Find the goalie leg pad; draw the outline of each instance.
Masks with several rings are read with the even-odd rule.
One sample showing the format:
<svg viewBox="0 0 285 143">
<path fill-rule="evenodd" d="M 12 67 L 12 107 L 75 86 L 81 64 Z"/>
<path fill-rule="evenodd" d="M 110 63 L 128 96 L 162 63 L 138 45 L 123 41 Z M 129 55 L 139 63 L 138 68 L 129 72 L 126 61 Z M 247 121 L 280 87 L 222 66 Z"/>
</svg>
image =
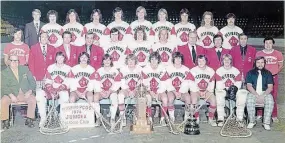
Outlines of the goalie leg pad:
<svg viewBox="0 0 285 143">
<path fill-rule="evenodd" d="M 59 94 L 59 99 L 58 100 L 59 104 L 68 103 L 69 99 L 69 95 L 67 91 L 60 91 Z"/>
<path fill-rule="evenodd" d="M 47 99 L 45 97 L 46 94 L 45 91 L 41 90 L 36 90 L 36 99 L 38 107 L 38 112 L 43 120 L 44 119 L 46 118 L 46 109 Z"/>
<path fill-rule="evenodd" d="M 236 100 L 236 104 L 237 110 L 236 108 L 237 119 L 241 121 L 243 119 L 245 104 L 246 106 L 246 102 L 248 91 L 244 89 L 240 89 L 240 91 L 239 89 L 236 96 L 237 102 Z"/>
<path fill-rule="evenodd" d="M 111 101 L 110 109 L 111 119 L 115 119 L 116 114 L 118 106 L 118 95 L 116 93 L 112 93 L 110 96 L 110 103 Z"/>
<path fill-rule="evenodd" d="M 216 90 L 216 96 L 217 108 L 218 120 L 224 120 L 225 112 L 224 108 L 225 106 L 225 101 L 226 91 L 224 90 Z"/>
<path fill-rule="evenodd" d="M 119 108 L 120 112 L 125 110 L 125 105 L 124 101 L 125 95 L 121 93 L 119 93 L 118 96 L 118 100 Z"/>
</svg>

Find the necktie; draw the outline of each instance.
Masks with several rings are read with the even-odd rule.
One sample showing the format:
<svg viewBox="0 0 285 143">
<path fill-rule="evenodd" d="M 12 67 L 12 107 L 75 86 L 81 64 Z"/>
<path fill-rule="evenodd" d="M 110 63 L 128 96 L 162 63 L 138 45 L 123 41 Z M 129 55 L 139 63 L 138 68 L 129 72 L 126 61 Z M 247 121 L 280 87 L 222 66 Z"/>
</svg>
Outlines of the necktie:
<svg viewBox="0 0 285 143">
<path fill-rule="evenodd" d="M 242 55 L 242 59 L 244 59 L 245 55 L 245 47 L 240 48 L 242 49 L 241 53 Z"/>
<path fill-rule="evenodd" d="M 45 60 L 46 58 L 46 54 L 47 54 L 45 46 L 43 46 L 43 52 L 42 50 L 44 58 Z"/>
<path fill-rule="evenodd" d="M 257 80 L 256 91 L 259 95 L 262 94 L 262 75 L 260 70 L 258 70 L 259 74 Z"/>
<path fill-rule="evenodd" d="M 194 64 L 196 60 L 196 53 L 195 48 L 196 47 L 192 46 L 192 56 Z"/>
<path fill-rule="evenodd" d="M 221 53 L 219 49 L 217 52 L 218 59 L 220 62 Z"/>
<path fill-rule="evenodd" d="M 36 25 L 36 31 L 38 35 L 39 32 L 39 24 L 38 23 L 34 24 Z"/>
</svg>

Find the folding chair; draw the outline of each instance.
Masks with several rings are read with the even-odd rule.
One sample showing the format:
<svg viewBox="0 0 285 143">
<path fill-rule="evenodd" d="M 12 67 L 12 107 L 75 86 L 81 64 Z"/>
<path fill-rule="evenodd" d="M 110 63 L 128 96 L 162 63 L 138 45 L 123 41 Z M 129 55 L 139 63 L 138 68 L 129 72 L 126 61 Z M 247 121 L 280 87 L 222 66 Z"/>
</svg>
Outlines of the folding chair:
<svg viewBox="0 0 285 143">
<path fill-rule="evenodd" d="M 14 112 L 13 108 L 18 107 L 28 107 L 28 104 L 24 102 L 20 102 L 16 103 L 11 103 L 10 108 L 10 112 L 9 110 L 10 114 L 10 126 L 11 128 L 14 124 L 14 119 L 15 121 L 14 116 Z"/>
</svg>

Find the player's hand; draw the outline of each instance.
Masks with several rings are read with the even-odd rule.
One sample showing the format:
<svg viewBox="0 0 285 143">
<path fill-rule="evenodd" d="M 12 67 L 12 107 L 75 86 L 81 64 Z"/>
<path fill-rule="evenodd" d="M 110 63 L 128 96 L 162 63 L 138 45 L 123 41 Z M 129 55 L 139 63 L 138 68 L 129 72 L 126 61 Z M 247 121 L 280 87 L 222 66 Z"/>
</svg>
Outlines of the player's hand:
<svg viewBox="0 0 285 143">
<path fill-rule="evenodd" d="M 183 95 L 179 92 L 174 92 L 177 99 L 181 99 L 181 95 Z"/>
<path fill-rule="evenodd" d="M 202 91 L 201 93 L 200 91 L 200 98 L 204 98 L 203 99 L 207 98 L 206 95 L 207 92 L 206 91 Z"/>
<path fill-rule="evenodd" d="M 260 95 L 256 98 L 256 103 L 260 104 L 264 104 L 264 99 L 265 95 L 262 94 Z"/>
<path fill-rule="evenodd" d="M 12 101 L 12 103 L 17 103 L 18 101 L 16 97 L 12 94 L 9 95 L 9 96 Z"/>
<path fill-rule="evenodd" d="M 32 90 L 27 91 L 24 95 L 26 96 L 24 97 L 26 97 L 32 94 Z"/>
</svg>

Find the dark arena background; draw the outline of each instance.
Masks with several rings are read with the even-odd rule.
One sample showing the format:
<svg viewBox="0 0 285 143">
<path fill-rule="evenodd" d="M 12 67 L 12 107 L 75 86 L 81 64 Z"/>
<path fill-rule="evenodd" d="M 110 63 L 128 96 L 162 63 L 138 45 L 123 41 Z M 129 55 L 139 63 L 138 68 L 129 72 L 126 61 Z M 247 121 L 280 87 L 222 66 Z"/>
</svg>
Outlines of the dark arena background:
<svg viewBox="0 0 285 143">
<path fill-rule="evenodd" d="M 46 13 L 50 10 L 56 10 L 59 15 L 57 22 L 61 25 L 64 25 L 67 12 L 70 9 L 75 9 L 79 15 L 81 25 L 83 25 L 90 22 L 90 15 L 93 9 L 100 9 L 102 13 L 102 24 L 107 25 L 113 21 L 112 11 L 117 7 L 122 7 L 124 14 L 124 20 L 129 24 L 137 19 L 136 14 L 136 7 L 141 6 L 146 8 L 147 14 L 146 19 L 153 23 L 157 21 L 157 13 L 160 8 L 165 8 L 168 13 L 168 20 L 174 24 L 180 23 L 179 13 L 182 8 L 188 8 L 190 12 L 190 22 L 194 24 L 196 28 L 200 27 L 202 14 L 206 11 L 211 11 L 214 16 L 214 25 L 219 29 L 227 25 L 226 14 L 233 13 L 237 16 L 236 24 L 249 36 L 248 43 L 255 46 L 259 52 L 264 48 L 263 39 L 267 36 L 272 36 L 275 40 L 274 48 L 282 52 L 284 57 L 284 1 L 276 1 L 272 2 L 260 1 L 236 1 L 232 2 L 228 1 L 172 1 L 98 1 L 94 2 L 88 1 L 1 1 L 1 67 L 4 68 L 3 55 L 3 51 L 6 44 L 12 42 L 12 38 L 11 34 L 14 28 L 20 28 L 24 30 L 25 24 L 32 21 L 32 10 L 36 8 L 41 10 L 41 21 L 48 23 Z M 96 128 L 79 128 L 70 130 L 67 134 L 52 136 L 45 136 L 40 133 L 37 124 L 35 128 L 29 128 L 25 127 L 23 117 L 17 113 L 15 121 L 15 125 L 8 130 L 1 133 L 1 139 L 2 143 L 67 143 L 71 142 L 80 143 L 87 143 L 91 142 L 102 143 L 158 143 L 204 143 L 208 142 L 231 143 L 249 142 L 254 143 L 284 143 L 285 131 L 285 120 L 284 69 L 279 76 L 278 107 L 280 123 L 272 124 L 272 131 L 265 131 L 262 127 L 260 122 L 256 128 L 252 129 L 253 136 L 249 138 L 227 138 L 221 137 L 219 133 L 220 128 L 216 127 L 215 128 L 205 123 L 200 124 L 201 135 L 195 136 L 187 136 L 182 134 L 176 136 L 169 133 L 167 127 L 159 128 L 155 128 L 154 134 L 148 135 L 135 135 L 129 134 L 129 128 L 125 128 L 125 131 L 121 134 L 110 135 L 106 133 L 102 127 Z M 182 110 L 175 113 L 178 115 Z"/>
</svg>

